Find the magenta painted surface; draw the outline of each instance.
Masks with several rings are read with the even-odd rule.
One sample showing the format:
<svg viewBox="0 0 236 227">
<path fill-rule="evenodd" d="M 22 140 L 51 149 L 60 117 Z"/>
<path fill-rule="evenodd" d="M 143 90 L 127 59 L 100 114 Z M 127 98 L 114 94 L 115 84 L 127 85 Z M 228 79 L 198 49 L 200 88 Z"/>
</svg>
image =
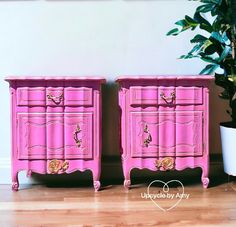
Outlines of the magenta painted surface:
<svg viewBox="0 0 236 227">
<path fill-rule="evenodd" d="M 137 168 L 142 169 L 146 168 L 154 171 L 158 170 L 155 165 L 156 161 L 169 157 L 174 158 L 174 169 L 178 170 L 182 170 L 186 168 L 193 168 L 200 167 L 202 170 L 202 179 L 203 187 L 207 188 L 209 181 L 208 175 L 209 167 L 209 123 L 208 119 L 209 111 L 209 83 L 213 78 L 209 76 L 123 76 L 116 79 L 120 86 L 119 95 L 119 104 L 121 111 L 121 150 L 123 171 L 125 180 L 123 185 L 127 188 L 131 185 L 130 173 L 133 168 Z"/>
<path fill-rule="evenodd" d="M 43 174 L 50 174 L 48 165 L 51 160 L 56 159 L 60 160 L 61 162 L 68 161 L 69 166 L 65 173 L 71 173 L 78 170 L 81 171 L 92 170 L 94 186 L 96 191 L 100 189 L 101 153 L 101 83 L 105 82 L 104 78 L 96 77 L 9 77 L 5 79 L 10 83 L 11 102 L 12 144 L 12 186 L 13 190 L 18 190 L 19 185 L 18 178 L 19 171 L 26 170 L 29 176 L 31 172 Z M 75 135 L 76 129 L 78 132 L 75 139 Z M 57 173 L 61 174 L 62 170 Z M 80 142 L 78 146 L 78 139 Z"/>
<path fill-rule="evenodd" d="M 172 111 L 168 112 L 147 112 L 131 112 L 130 119 L 131 117 L 131 125 L 130 129 L 131 139 L 131 149 L 132 157 L 152 157 L 179 156 L 177 157 L 186 156 L 195 156 L 202 155 L 202 120 L 202 112 L 196 111 L 198 112 L 192 111 L 193 112 L 185 111 L 187 112 L 182 111 L 177 113 Z M 147 125 L 152 138 L 152 140 L 147 148 L 143 142 L 147 134 L 143 130 L 146 124 Z"/>
</svg>

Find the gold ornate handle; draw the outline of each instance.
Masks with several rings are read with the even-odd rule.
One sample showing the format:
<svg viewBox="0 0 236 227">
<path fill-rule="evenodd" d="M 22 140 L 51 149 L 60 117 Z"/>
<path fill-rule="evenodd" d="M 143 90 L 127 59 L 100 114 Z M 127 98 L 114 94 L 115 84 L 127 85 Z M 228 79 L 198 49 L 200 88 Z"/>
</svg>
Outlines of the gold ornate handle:
<svg viewBox="0 0 236 227">
<path fill-rule="evenodd" d="M 48 164 L 48 169 L 49 173 L 54 174 L 58 174 L 59 172 L 64 173 L 69 167 L 69 163 L 68 161 L 64 161 L 64 162 L 60 160 L 55 159 L 51 160 Z"/>
<path fill-rule="evenodd" d="M 47 98 L 52 101 L 56 104 L 57 104 L 57 105 L 61 103 L 62 100 L 63 102 L 63 97 L 64 99 L 63 94 L 62 92 L 59 96 L 53 96 L 53 95 L 49 93 L 48 95 L 47 93 Z"/>
<path fill-rule="evenodd" d="M 148 135 L 147 136 L 144 140 L 144 142 L 143 142 L 146 147 L 148 147 L 150 142 L 152 141 L 152 137 L 150 132 L 149 131 L 148 126 L 149 125 L 145 124 L 144 131 L 143 132 Z"/>
<path fill-rule="evenodd" d="M 173 103 L 176 98 L 176 95 L 174 91 L 172 93 L 171 91 L 170 97 L 166 97 L 164 93 L 165 92 L 161 92 L 160 97 L 168 104 L 169 104 Z"/>
<path fill-rule="evenodd" d="M 75 131 L 73 135 L 74 137 L 74 139 L 78 147 L 80 147 L 82 142 L 82 139 L 80 139 L 79 140 L 78 135 L 81 131 L 79 124 L 78 123 Z"/>
<path fill-rule="evenodd" d="M 174 158 L 170 157 L 166 157 L 161 160 L 157 160 L 155 163 L 156 168 L 162 170 L 167 171 L 165 170 L 170 170 L 174 169 Z"/>
</svg>

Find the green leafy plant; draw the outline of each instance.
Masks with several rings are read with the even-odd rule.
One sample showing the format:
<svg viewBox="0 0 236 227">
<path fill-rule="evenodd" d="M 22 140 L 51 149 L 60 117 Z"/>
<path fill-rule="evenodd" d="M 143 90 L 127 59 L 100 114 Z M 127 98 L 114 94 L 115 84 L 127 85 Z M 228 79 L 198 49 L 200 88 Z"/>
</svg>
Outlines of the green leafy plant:
<svg viewBox="0 0 236 227">
<path fill-rule="evenodd" d="M 199 58 L 208 63 L 206 67 L 199 74 L 215 74 L 215 83 L 224 89 L 220 96 L 221 98 L 229 100 L 229 105 L 232 111 L 226 110 L 231 116 L 232 120 L 231 125 L 236 128 L 236 0 L 191 0 L 194 1 L 199 1 L 200 5 L 196 9 L 193 16 L 191 17 L 187 15 L 183 19 L 176 22 L 177 27 L 169 31 L 167 35 L 175 36 L 188 30 L 194 30 L 199 27 L 202 32 L 194 36 L 190 41 L 193 45 L 193 48 L 185 55 L 180 56 L 181 59 Z M 210 20 L 206 20 L 207 16 Z"/>
</svg>

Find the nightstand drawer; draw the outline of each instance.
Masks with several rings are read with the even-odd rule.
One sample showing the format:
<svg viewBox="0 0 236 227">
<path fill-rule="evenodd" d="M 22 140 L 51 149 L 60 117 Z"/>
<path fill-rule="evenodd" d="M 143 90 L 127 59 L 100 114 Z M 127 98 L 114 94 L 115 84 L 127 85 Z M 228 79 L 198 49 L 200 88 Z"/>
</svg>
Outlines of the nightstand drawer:
<svg viewBox="0 0 236 227">
<path fill-rule="evenodd" d="M 70 87 L 66 88 L 60 87 L 47 87 L 49 88 L 41 87 L 22 87 L 17 89 L 17 105 L 20 106 L 92 106 L 93 104 L 93 89 L 88 87 L 75 87 L 77 88 Z"/>
<path fill-rule="evenodd" d="M 46 104 L 46 88 L 44 87 L 19 87 L 21 88 L 17 88 L 16 98 L 17 100 L 17 105 L 20 106 L 45 106 Z"/>
<path fill-rule="evenodd" d="M 64 93 L 65 91 L 64 100 L 64 105 L 69 106 L 92 106 L 93 104 L 93 90 L 92 88 L 84 87 L 72 88 L 74 87 L 67 87 L 69 88 L 65 88 Z"/>
<path fill-rule="evenodd" d="M 166 87 L 148 86 L 134 86 L 130 87 L 130 104 L 133 105 L 146 105 L 144 106 L 151 105 L 201 105 L 203 102 L 202 87 L 171 87 L 173 86 Z"/>
<path fill-rule="evenodd" d="M 160 87 L 159 90 L 158 101 L 159 105 L 201 105 L 203 102 L 202 87 L 175 87 L 177 88 L 171 87 Z"/>
</svg>

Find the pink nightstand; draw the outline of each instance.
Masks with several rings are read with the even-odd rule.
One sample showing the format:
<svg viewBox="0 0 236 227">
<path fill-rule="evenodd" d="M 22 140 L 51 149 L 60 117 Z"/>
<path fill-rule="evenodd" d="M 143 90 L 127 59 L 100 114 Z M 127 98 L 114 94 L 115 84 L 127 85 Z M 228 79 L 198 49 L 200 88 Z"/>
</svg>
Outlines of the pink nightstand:
<svg viewBox="0 0 236 227">
<path fill-rule="evenodd" d="M 8 77 L 4 79 L 10 83 L 11 105 L 12 141 L 12 189 L 17 191 L 19 186 L 18 177 L 19 171 L 26 170 L 28 176 L 33 172 L 43 174 L 54 174 L 71 173 L 78 170 L 80 171 L 91 170 L 93 174 L 94 187 L 96 191 L 100 188 L 101 148 L 101 83 L 105 82 L 104 78 L 96 77 Z"/>
<path fill-rule="evenodd" d="M 202 171 L 202 179 L 203 187 L 207 189 L 209 182 L 208 174 L 209 164 L 209 139 L 208 135 L 209 125 L 208 117 L 209 113 L 209 83 L 213 78 L 209 76 L 144 76 L 136 77 L 124 76 L 118 78 L 119 88 L 119 104 L 121 112 L 121 150 L 124 179 L 124 187 L 128 189 L 131 183 L 130 178 L 130 173 L 133 168 L 137 168 L 142 169 L 146 168 L 153 171 L 180 170 L 187 168 L 201 167 Z"/>
</svg>

